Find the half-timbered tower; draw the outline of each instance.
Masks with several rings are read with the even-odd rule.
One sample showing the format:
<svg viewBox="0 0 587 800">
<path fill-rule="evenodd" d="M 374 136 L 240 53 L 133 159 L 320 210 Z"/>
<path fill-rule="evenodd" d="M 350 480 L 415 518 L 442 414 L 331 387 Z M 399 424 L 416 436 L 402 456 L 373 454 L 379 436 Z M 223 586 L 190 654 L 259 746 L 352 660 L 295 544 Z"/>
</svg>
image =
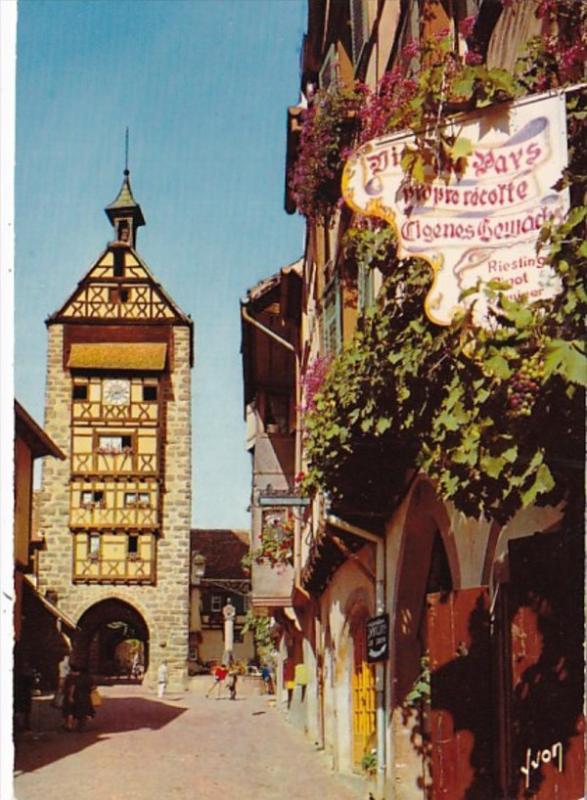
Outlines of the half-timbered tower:
<svg viewBox="0 0 587 800">
<path fill-rule="evenodd" d="M 191 497 L 190 369 L 193 362 L 193 323 L 164 291 L 135 249 L 137 229 L 146 223 L 132 193 L 127 169 L 118 197 L 105 210 L 114 230 L 113 238 L 61 308 L 48 318 L 48 357 L 45 423 L 47 432 L 67 454 L 67 460 L 46 467 L 43 474 L 40 520 L 47 546 L 40 559 L 40 584 L 77 623 L 80 629 L 73 656 L 87 662 L 93 673 L 124 674 L 128 660 L 137 650 L 150 678 L 163 659 L 168 663 L 171 684 L 181 684 L 188 653 L 188 598 Z"/>
</svg>

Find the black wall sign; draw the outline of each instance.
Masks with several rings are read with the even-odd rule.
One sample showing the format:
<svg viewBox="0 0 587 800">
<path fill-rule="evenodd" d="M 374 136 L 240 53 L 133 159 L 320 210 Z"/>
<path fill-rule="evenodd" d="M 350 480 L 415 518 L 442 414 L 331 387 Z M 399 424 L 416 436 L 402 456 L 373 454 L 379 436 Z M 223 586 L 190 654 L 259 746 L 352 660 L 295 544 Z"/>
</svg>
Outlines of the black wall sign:
<svg viewBox="0 0 587 800">
<path fill-rule="evenodd" d="M 388 659 L 389 655 L 389 619 L 388 614 L 382 614 L 367 620 L 366 625 L 367 649 L 367 661 L 371 663 Z"/>
</svg>

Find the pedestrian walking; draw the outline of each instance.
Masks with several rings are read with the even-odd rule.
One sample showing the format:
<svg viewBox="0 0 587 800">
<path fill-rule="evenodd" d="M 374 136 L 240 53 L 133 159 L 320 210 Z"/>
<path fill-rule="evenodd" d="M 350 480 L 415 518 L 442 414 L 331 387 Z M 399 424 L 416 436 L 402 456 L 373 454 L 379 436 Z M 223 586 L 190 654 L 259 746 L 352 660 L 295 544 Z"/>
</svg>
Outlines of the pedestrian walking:
<svg viewBox="0 0 587 800">
<path fill-rule="evenodd" d="M 69 732 L 73 731 L 75 722 L 77 731 L 84 731 L 87 719 L 96 715 L 91 699 L 91 694 L 95 686 L 94 682 L 87 668 L 72 664 L 69 674 L 65 677 L 62 711 L 64 722 L 63 729 Z"/>
<path fill-rule="evenodd" d="M 166 688 L 168 681 L 168 668 L 165 660 L 160 665 L 158 669 L 158 697 L 161 698 L 164 696 Z"/>
<path fill-rule="evenodd" d="M 66 653 L 63 657 L 58 666 L 58 686 L 52 702 L 53 706 L 57 708 L 62 708 L 64 695 L 65 681 L 71 670 L 69 653 Z"/>
<path fill-rule="evenodd" d="M 222 665 L 218 665 L 212 669 L 212 673 L 214 680 L 212 685 L 207 692 L 205 696 L 208 697 L 217 689 L 217 698 L 220 698 L 222 690 L 222 686 L 225 679 L 228 673 L 228 671 L 226 667 Z"/>
<path fill-rule="evenodd" d="M 129 677 L 132 679 L 139 679 L 141 676 L 141 669 L 139 653 L 135 652 L 132 658 L 130 669 L 130 673 Z"/>
<path fill-rule="evenodd" d="M 267 694 L 275 694 L 274 684 L 272 675 L 270 667 L 264 664 L 261 670 L 261 675 L 263 682 L 266 695 Z"/>
<path fill-rule="evenodd" d="M 234 666 L 229 673 L 227 684 L 229 691 L 230 696 L 230 700 L 236 700 L 236 688 L 238 676 L 238 670 Z"/>
</svg>

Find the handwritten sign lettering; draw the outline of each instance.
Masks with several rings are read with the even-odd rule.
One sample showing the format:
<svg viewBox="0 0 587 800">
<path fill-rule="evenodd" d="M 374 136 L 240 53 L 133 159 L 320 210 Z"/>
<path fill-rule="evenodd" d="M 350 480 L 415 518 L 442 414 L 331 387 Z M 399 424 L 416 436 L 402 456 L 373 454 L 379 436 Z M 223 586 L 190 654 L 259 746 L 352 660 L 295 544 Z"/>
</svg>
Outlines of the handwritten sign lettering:
<svg viewBox="0 0 587 800">
<path fill-rule="evenodd" d="M 524 766 L 520 767 L 520 771 L 525 777 L 525 788 L 529 789 L 532 772 L 538 770 L 542 764 L 546 764 L 551 762 L 556 765 L 559 772 L 563 772 L 563 748 L 561 742 L 557 742 L 551 746 L 541 750 L 537 750 L 534 759 L 531 747 L 526 749 L 526 761 Z"/>
<path fill-rule="evenodd" d="M 459 298 L 463 290 L 496 278 L 509 283 L 509 297 L 527 296 L 529 302 L 551 298 L 561 291 L 560 280 L 536 250 L 539 231 L 546 221 L 561 221 L 569 207 L 568 190 L 557 191 L 553 188 L 566 165 L 566 135 L 564 95 L 551 95 L 526 102 L 503 104 L 468 115 L 453 123 L 454 133 L 474 142 L 474 150 L 460 179 L 453 175 L 447 184 L 437 180 L 428 185 L 408 182 L 401 168 L 402 153 L 406 145 L 414 146 L 415 138 L 411 133 L 375 139 L 358 148 L 345 165 L 342 190 L 345 201 L 355 211 L 387 220 L 397 232 L 399 257 L 416 256 L 425 258 L 434 269 L 434 281 L 425 304 L 426 313 L 436 324 L 447 325 L 462 302 Z M 475 318 L 482 325 L 488 311 L 476 297 Z"/>
</svg>

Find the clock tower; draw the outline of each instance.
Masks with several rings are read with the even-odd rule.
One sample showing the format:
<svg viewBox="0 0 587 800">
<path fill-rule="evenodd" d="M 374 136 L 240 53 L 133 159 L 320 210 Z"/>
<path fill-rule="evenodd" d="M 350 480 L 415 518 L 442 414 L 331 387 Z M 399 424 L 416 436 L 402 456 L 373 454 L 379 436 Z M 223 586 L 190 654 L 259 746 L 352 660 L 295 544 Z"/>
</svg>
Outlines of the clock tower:
<svg viewBox="0 0 587 800">
<path fill-rule="evenodd" d="M 190 370 L 193 363 L 193 323 L 161 287 L 136 249 L 137 229 L 146 222 L 131 190 L 129 172 L 125 170 L 121 190 L 105 211 L 113 227 L 113 237 L 62 307 L 48 318 L 48 352 L 45 429 L 67 455 L 67 459 L 44 469 L 40 502 L 40 526 L 47 545 L 40 558 L 39 589 L 50 594 L 78 626 L 72 658 L 85 663 L 94 674 L 123 674 L 136 653 L 149 681 L 153 681 L 160 661 L 168 662 L 170 686 L 182 687 L 188 651 L 189 555 L 191 512 L 191 415 Z"/>
</svg>

